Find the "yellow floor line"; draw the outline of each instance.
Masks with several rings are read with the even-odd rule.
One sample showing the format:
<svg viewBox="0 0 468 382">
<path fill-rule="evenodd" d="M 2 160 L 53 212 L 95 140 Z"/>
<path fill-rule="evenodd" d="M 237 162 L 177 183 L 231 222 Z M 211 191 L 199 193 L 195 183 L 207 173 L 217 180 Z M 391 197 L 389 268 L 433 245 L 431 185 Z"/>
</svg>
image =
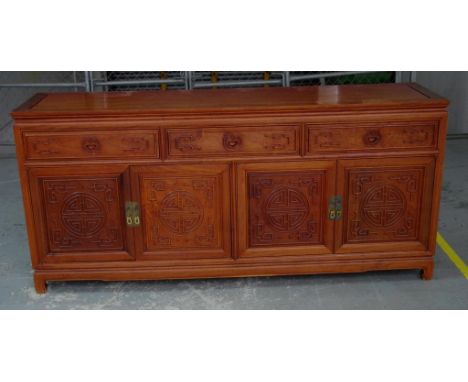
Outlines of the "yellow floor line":
<svg viewBox="0 0 468 382">
<path fill-rule="evenodd" d="M 461 272 L 464 276 L 467 280 L 468 278 L 468 267 L 464 262 L 457 254 L 454 250 L 447 242 L 439 232 L 437 234 L 437 243 L 444 252 L 455 265 Z"/>
</svg>

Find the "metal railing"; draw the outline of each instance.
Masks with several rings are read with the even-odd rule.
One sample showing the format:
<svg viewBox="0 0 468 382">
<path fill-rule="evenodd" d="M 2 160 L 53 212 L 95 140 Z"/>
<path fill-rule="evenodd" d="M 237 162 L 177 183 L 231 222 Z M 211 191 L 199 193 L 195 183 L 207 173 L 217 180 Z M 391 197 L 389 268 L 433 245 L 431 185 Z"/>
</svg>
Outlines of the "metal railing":
<svg viewBox="0 0 468 382">
<path fill-rule="evenodd" d="M 107 90 L 109 86 L 114 87 L 146 85 L 170 85 L 174 84 L 183 85 L 184 89 L 212 88 L 231 87 L 261 86 L 273 85 L 287 87 L 294 85 L 301 81 L 316 80 L 321 80 L 319 85 L 326 85 L 325 79 L 368 74 L 379 73 L 374 71 L 332 72 L 316 72 L 296 75 L 294 72 L 285 71 L 279 72 L 263 72 L 276 74 L 277 78 L 273 79 L 269 78 L 259 79 L 243 79 L 241 74 L 239 79 L 221 80 L 216 79 L 208 81 L 202 79 L 198 79 L 195 72 L 189 72 L 180 72 L 179 78 L 143 78 L 130 80 L 126 79 L 119 80 L 93 79 L 93 75 L 90 71 L 88 77 L 90 83 L 87 87 L 95 89 L 100 87 Z M 395 79 L 402 77 L 395 75 Z"/>
<path fill-rule="evenodd" d="M 180 78 L 167 78 L 151 79 L 143 78 L 135 80 L 108 80 L 95 78 L 92 72 L 84 71 L 84 81 L 64 82 L 22 82 L 0 83 L 0 88 L 66 88 L 83 89 L 87 91 L 96 91 L 96 88 L 102 87 L 117 86 L 156 85 L 179 84 L 184 85 L 184 89 L 190 89 L 216 87 L 236 87 L 251 86 L 274 85 L 279 85 L 287 87 L 300 81 L 319 79 L 317 80 L 347 76 L 368 74 L 380 72 L 372 71 L 328 72 L 297 75 L 290 71 L 277 72 L 281 77 L 281 79 L 229 80 L 229 81 L 218 80 L 214 81 L 197 81 L 191 72 L 181 72 Z M 401 81 L 401 72 L 395 72 L 395 82 Z M 321 81 L 319 85 L 325 85 L 325 81 Z"/>
</svg>

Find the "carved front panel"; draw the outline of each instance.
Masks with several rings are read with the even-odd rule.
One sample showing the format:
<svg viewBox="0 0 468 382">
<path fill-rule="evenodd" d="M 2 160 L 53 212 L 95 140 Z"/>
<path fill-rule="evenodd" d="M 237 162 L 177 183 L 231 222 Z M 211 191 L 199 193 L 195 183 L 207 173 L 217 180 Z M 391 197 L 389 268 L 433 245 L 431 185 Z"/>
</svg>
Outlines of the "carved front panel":
<svg viewBox="0 0 468 382">
<path fill-rule="evenodd" d="M 69 252 L 123 250 L 121 204 L 119 194 L 120 180 L 116 178 L 84 178 L 82 179 L 44 179 L 42 183 L 43 199 L 49 248 L 53 252 Z"/>
<path fill-rule="evenodd" d="M 362 150 L 360 151 L 390 149 L 419 148 L 432 148 L 436 146 L 438 121 L 421 121 L 413 122 L 384 122 L 366 123 L 362 122 L 358 123 L 335 123 L 332 125 L 306 125 L 308 132 L 308 151 L 312 154 L 320 152 L 345 151 Z"/>
<path fill-rule="evenodd" d="M 131 133 L 118 131 L 110 132 L 104 132 L 86 133 L 77 131 L 70 133 L 25 133 L 25 138 L 26 156 L 28 159 L 71 158 L 111 158 L 134 157 L 159 157 L 159 152 L 158 133 L 150 131 L 132 131 Z"/>
<path fill-rule="evenodd" d="M 255 247 L 264 246 L 318 244 L 322 239 L 322 233 L 321 220 L 322 222 L 324 171 L 303 171 L 299 172 L 248 173 L 249 201 L 249 247 Z"/>
<path fill-rule="evenodd" d="M 168 157 L 206 157 L 207 155 L 218 156 L 267 155 L 291 155 L 298 154 L 299 150 L 299 127 L 295 125 L 275 126 L 227 127 L 220 128 L 216 127 L 204 128 L 178 129 L 167 129 L 169 147 L 168 150 Z"/>
<path fill-rule="evenodd" d="M 219 180 L 217 176 L 191 176 L 188 172 L 186 176 L 143 176 L 141 183 L 146 245 L 148 251 L 191 249 L 222 248 L 222 229 L 223 225 L 222 218 L 223 211 L 222 200 L 222 191 L 219 186 Z"/>
<path fill-rule="evenodd" d="M 424 185 L 424 168 L 405 169 L 376 169 L 370 170 L 358 169 L 349 171 L 347 189 L 348 195 L 347 199 L 348 207 L 346 218 L 346 242 L 352 243 L 367 242 L 375 242 L 417 240 L 418 238 L 422 204 L 422 196 Z"/>
</svg>

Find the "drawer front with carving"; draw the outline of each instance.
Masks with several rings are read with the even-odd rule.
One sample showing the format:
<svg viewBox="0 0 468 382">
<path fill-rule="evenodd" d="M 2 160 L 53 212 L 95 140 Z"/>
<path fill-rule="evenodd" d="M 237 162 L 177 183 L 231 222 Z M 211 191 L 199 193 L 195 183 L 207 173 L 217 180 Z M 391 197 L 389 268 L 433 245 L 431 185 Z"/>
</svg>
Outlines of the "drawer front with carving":
<svg viewBox="0 0 468 382">
<path fill-rule="evenodd" d="M 363 151 L 397 149 L 432 149 L 436 148 L 438 133 L 438 121 L 413 122 L 396 122 L 336 123 L 332 125 L 318 125 L 306 124 L 306 133 L 308 137 L 308 146 L 307 150 L 308 154 L 324 152 L 347 151 Z"/>
<path fill-rule="evenodd" d="M 404 250 L 427 250 L 431 211 L 433 207 L 431 201 L 433 188 L 434 166 L 434 157 L 414 157 L 408 158 L 364 159 L 340 160 L 338 167 L 338 194 L 343 196 L 343 219 L 337 222 L 337 235 L 336 252 L 354 252 Z"/>
<path fill-rule="evenodd" d="M 333 197 L 335 177 L 335 161 L 317 161 L 313 160 L 305 162 L 285 162 L 281 163 L 245 164 L 238 166 L 238 244 L 240 257 L 304 255 L 327 254 L 333 251 L 333 221 L 328 216 L 328 200 Z"/>
<path fill-rule="evenodd" d="M 81 132 L 39 133 L 25 132 L 24 136 L 26 159 L 75 159 L 106 158 L 120 158 L 124 157 L 133 158 L 159 158 L 158 131 L 137 131 L 123 132 L 118 131 L 108 132 Z"/>
<path fill-rule="evenodd" d="M 126 170 L 126 166 L 115 165 L 102 168 L 95 166 L 78 166 L 34 168 L 29 171 L 30 184 L 33 201 L 33 211 L 36 223 L 34 227 L 38 240 L 38 249 L 41 262 L 56 263 L 65 262 L 90 261 L 134 260 L 131 245 L 133 233 L 124 226 L 124 201 L 130 199 Z"/>
<path fill-rule="evenodd" d="M 141 205 L 141 226 L 137 227 L 136 232 L 137 257 L 141 259 L 164 260 L 173 260 L 213 258 L 227 258 L 231 256 L 230 248 L 231 242 L 229 168 L 226 164 L 218 165 L 209 164 L 204 166 L 190 165 L 160 165 L 132 167 L 132 178 L 133 194 L 137 196 Z"/>
<path fill-rule="evenodd" d="M 263 126 L 225 127 L 198 128 L 188 129 L 168 129 L 167 133 L 168 141 L 168 158 L 200 157 L 213 156 L 263 156 L 286 155 L 298 155 L 300 146 L 299 131 L 299 126 L 294 125 L 274 126 Z"/>
</svg>

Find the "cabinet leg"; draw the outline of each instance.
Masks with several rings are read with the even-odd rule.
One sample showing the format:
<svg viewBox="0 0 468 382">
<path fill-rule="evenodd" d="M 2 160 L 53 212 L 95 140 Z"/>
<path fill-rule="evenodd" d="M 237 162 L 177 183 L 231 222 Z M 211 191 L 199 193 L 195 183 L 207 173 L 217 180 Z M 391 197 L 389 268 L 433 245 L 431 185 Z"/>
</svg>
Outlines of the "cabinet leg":
<svg viewBox="0 0 468 382">
<path fill-rule="evenodd" d="M 45 279 L 35 274 L 34 277 L 34 283 L 35 289 L 38 294 L 45 294 L 47 290 L 47 283 Z"/>
<path fill-rule="evenodd" d="M 420 276 L 423 280 L 431 280 L 433 277 L 433 271 L 434 267 L 433 264 L 431 264 L 421 269 Z"/>
</svg>

